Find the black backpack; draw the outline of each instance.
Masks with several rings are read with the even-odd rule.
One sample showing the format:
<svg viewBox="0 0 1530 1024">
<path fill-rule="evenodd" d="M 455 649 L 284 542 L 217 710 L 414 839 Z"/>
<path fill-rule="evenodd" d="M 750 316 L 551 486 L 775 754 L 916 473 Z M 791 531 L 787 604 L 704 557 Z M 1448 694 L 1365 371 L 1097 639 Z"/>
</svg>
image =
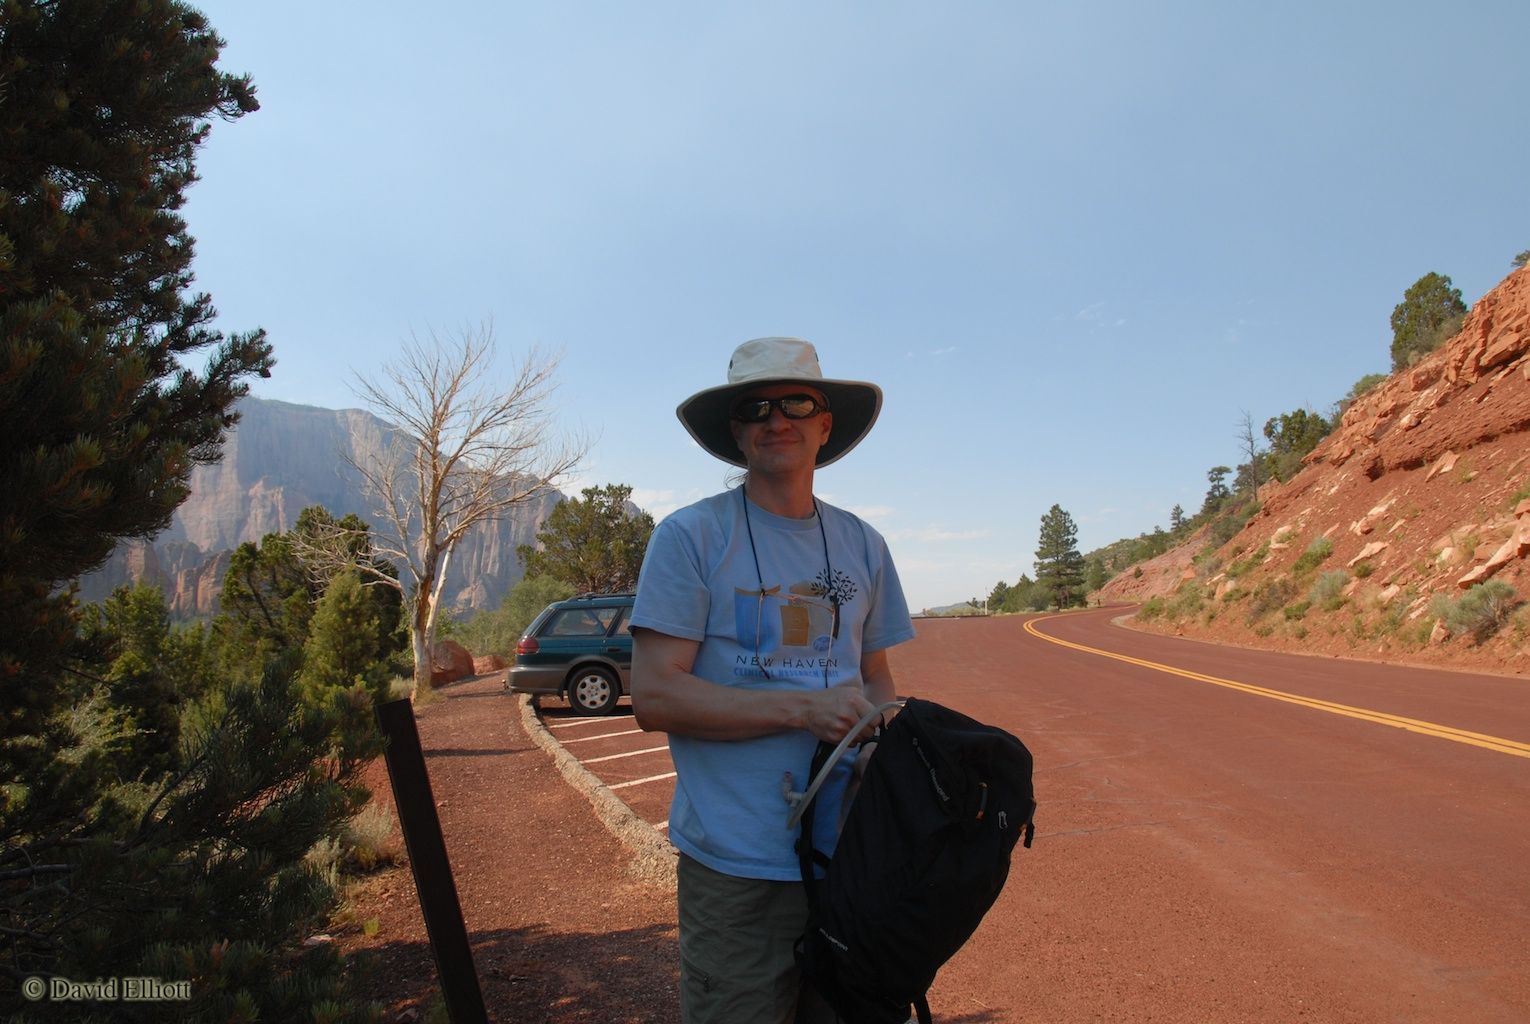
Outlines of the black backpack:
<svg viewBox="0 0 1530 1024">
<path fill-rule="evenodd" d="M 847 1024 L 905 1024 L 913 1005 L 922 1024 L 931 1024 L 926 995 L 938 970 L 969 938 L 1004 887 L 1015 842 L 1031 845 L 1035 807 L 1031 755 L 1018 738 L 932 702 L 911 698 L 883 731 L 846 818 L 832 859 L 812 847 L 812 788 L 808 793 L 797 850 L 810 903 L 809 925 L 796 947 L 797 961 L 805 975 Z M 820 742 L 810 777 L 815 778 L 840 748 Z M 825 867 L 822 879 L 815 879 L 815 865 Z"/>
</svg>

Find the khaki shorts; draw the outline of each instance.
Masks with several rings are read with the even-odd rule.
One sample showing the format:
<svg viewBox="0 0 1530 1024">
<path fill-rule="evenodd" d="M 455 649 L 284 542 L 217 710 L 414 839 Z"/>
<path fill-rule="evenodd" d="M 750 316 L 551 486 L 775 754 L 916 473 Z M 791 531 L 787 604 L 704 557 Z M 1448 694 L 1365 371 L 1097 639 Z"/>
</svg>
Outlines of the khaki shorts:
<svg viewBox="0 0 1530 1024">
<path fill-rule="evenodd" d="M 680 998 L 683 1024 L 834 1024 L 836 1016 L 811 987 L 802 986 L 792 948 L 805 927 L 808 907 L 801 883 L 740 878 L 719 873 L 681 853 L 678 864 L 678 909 L 681 959 Z"/>
</svg>

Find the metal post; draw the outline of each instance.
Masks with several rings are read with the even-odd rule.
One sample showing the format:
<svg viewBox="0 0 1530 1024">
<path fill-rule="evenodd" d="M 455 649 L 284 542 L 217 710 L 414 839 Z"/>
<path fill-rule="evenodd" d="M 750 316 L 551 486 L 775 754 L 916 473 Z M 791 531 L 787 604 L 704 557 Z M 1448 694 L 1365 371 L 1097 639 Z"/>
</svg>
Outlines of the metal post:
<svg viewBox="0 0 1530 1024">
<path fill-rule="evenodd" d="M 487 1024 L 487 1016 L 427 772 L 411 700 L 403 699 L 380 704 L 375 713 L 387 742 L 385 757 L 401 826 L 431 947 L 437 966 L 449 1018 L 455 1024 Z"/>
</svg>

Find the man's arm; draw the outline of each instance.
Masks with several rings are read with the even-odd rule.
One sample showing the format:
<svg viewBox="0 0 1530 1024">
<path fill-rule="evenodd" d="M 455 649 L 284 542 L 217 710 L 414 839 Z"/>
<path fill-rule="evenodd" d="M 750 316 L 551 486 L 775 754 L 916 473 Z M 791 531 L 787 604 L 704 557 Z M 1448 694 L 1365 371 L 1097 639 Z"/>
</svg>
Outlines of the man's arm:
<svg viewBox="0 0 1530 1024">
<path fill-rule="evenodd" d="M 861 674 L 863 682 L 863 692 L 868 702 L 874 707 L 896 700 L 896 691 L 886 651 L 879 650 L 863 654 L 861 661 Z"/>
<path fill-rule="evenodd" d="M 691 673 L 700 643 L 641 628 L 633 630 L 634 645 L 631 686 L 634 714 L 641 728 L 713 740 L 742 740 L 789 730 L 807 730 L 822 741 L 837 742 L 873 707 L 860 687 L 845 684 L 824 689 L 778 690 L 728 687 L 704 680 Z M 883 657 L 882 664 L 888 694 L 893 692 Z"/>
</svg>

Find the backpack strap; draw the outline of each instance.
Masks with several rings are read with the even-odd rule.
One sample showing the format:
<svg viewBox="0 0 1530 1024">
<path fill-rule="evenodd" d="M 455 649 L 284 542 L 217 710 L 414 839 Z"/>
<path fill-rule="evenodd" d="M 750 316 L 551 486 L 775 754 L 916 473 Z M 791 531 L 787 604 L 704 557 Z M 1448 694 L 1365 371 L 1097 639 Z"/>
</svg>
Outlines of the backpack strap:
<svg viewBox="0 0 1530 1024">
<path fill-rule="evenodd" d="M 829 857 L 813 846 L 814 817 L 811 806 L 816 801 L 816 786 L 811 786 L 794 809 L 793 814 L 800 815 L 801 831 L 795 845 L 801 874 L 808 898 L 810 909 L 816 911 L 817 903 L 816 868 L 828 868 Z M 810 768 L 809 777 L 816 779 L 823 773 L 826 765 L 837 759 L 836 752 L 839 748 L 824 741 L 818 742 Z"/>
</svg>

